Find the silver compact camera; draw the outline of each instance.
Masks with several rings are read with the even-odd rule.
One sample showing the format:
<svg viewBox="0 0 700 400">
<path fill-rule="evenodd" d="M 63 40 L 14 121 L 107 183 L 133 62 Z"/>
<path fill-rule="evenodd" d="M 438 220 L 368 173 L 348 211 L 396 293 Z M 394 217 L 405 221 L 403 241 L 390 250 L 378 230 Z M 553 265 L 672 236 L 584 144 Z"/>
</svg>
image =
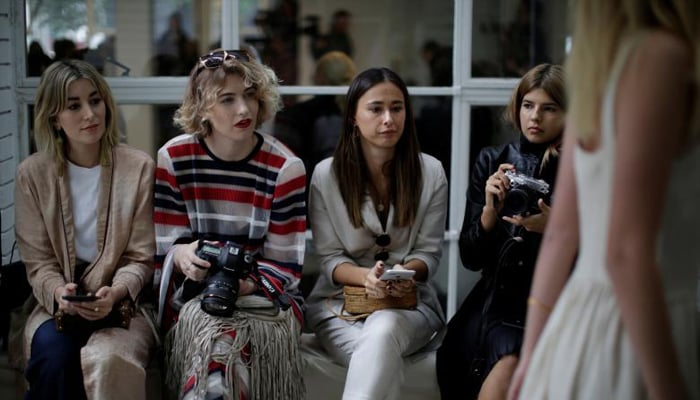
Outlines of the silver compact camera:
<svg viewBox="0 0 700 400">
<path fill-rule="evenodd" d="M 525 216 L 540 213 L 540 210 L 537 204 L 538 199 L 542 198 L 548 204 L 550 200 L 550 187 L 548 183 L 543 180 L 535 178 L 509 170 L 504 173 L 508 178 L 510 182 L 510 188 L 505 196 L 503 212 L 507 215 L 520 215 Z"/>
</svg>

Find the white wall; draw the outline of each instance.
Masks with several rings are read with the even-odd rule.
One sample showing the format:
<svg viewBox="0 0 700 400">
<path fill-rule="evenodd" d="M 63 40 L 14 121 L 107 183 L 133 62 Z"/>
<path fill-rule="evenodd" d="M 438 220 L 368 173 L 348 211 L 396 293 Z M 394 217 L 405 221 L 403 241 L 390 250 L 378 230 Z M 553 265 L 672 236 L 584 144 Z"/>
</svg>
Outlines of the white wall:
<svg viewBox="0 0 700 400">
<path fill-rule="evenodd" d="M 2 264 L 9 262 L 10 251 L 14 240 L 14 209 L 13 205 L 14 175 L 18 160 L 19 149 L 17 137 L 19 130 L 17 102 L 15 95 L 15 67 L 12 56 L 13 32 L 11 28 L 10 15 L 11 2 L 3 1 L 0 5 L 0 216 L 1 220 L 0 229 L 2 257 Z M 15 259 L 19 256 L 15 253 Z"/>
</svg>

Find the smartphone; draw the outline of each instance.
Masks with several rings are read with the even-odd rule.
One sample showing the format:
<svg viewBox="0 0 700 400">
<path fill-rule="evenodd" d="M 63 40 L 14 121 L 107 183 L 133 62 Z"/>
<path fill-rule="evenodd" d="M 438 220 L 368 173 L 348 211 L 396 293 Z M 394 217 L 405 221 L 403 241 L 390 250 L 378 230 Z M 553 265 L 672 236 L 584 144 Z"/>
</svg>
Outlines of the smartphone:
<svg viewBox="0 0 700 400">
<path fill-rule="evenodd" d="M 98 297 L 95 295 L 65 295 L 61 297 L 66 301 L 75 302 L 90 302 L 98 300 Z"/>
<path fill-rule="evenodd" d="M 413 270 L 387 269 L 380 277 L 380 280 L 400 280 L 411 279 L 416 272 Z"/>
</svg>

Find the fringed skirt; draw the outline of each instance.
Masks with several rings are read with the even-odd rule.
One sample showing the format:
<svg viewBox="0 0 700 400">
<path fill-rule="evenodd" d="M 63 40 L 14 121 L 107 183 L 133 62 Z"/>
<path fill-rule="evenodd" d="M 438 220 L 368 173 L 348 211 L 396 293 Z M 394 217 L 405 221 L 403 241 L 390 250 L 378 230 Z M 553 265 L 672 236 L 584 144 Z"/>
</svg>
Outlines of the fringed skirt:
<svg viewBox="0 0 700 400">
<path fill-rule="evenodd" d="M 253 307 L 241 308 L 241 297 L 237 303 L 239 308 L 231 318 L 214 317 L 201 310 L 198 296 L 182 306 L 177 322 L 166 335 L 165 344 L 166 383 L 171 398 L 198 399 L 217 397 L 234 400 L 254 400 L 277 399 L 302 400 L 304 396 L 304 388 L 301 357 L 298 346 L 300 338 L 300 325 L 291 309 L 280 312 L 268 302 L 268 307 L 260 307 L 260 302 L 268 300 L 253 296 L 245 296 L 252 299 Z"/>
</svg>

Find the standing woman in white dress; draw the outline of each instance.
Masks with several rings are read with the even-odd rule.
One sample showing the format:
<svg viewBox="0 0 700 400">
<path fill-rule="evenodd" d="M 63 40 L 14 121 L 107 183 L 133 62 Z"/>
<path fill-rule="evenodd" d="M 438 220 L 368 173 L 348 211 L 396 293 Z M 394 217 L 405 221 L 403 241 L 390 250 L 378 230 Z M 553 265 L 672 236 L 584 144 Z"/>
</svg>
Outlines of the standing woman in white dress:
<svg viewBox="0 0 700 400">
<path fill-rule="evenodd" d="M 700 73 L 700 3 L 696 0 L 661 1 L 579 0 L 575 8 L 575 32 L 567 80 L 571 84 L 569 116 L 553 206 L 536 267 L 527 316 L 526 332 L 519 363 L 508 398 L 539 399 L 640 399 L 696 399 L 700 395 L 699 384 L 696 309 L 698 259 L 693 238 L 700 220 L 697 199 L 700 194 L 700 146 L 696 146 L 700 125 L 698 86 Z M 568 275 L 578 247 L 580 251 L 573 274 Z"/>
</svg>

